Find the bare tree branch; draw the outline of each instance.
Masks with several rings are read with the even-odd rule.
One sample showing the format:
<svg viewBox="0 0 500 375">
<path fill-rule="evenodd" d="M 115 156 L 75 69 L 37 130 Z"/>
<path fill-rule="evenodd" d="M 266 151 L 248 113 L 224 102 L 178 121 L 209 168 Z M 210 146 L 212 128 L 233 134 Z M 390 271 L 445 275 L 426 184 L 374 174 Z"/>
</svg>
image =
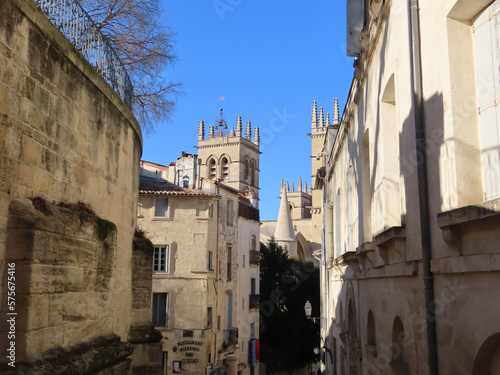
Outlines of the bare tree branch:
<svg viewBox="0 0 500 375">
<path fill-rule="evenodd" d="M 176 62 L 176 57 L 173 51 L 174 34 L 167 24 L 164 10 L 160 7 L 160 0 L 80 0 L 81 4 L 92 18 L 98 28 L 109 40 L 113 45 L 125 66 L 134 86 L 135 104 L 134 113 L 145 132 L 154 132 L 157 122 L 169 120 L 174 109 L 176 97 L 182 93 L 180 83 L 166 82 L 160 78 L 165 68 Z"/>
</svg>

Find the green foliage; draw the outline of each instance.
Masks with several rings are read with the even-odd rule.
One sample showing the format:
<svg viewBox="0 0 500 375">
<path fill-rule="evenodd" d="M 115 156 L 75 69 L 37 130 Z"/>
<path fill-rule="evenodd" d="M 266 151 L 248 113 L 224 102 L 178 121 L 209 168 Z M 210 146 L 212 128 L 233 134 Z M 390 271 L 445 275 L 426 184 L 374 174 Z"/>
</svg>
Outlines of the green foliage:
<svg viewBox="0 0 500 375">
<path fill-rule="evenodd" d="M 289 258 L 287 252 L 272 239 L 267 245 L 261 245 L 260 279 L 260 294 L 261 298 L 260 317 L 260 323 L 261 361 L 265 362 L 268 373 L 280 371 L 290 371 L 301 368 L 320 359 L 313 352 L 313 347 L 320 347 L 319 323 L 306 318 L 304 308 L 305 303 L 308 299 L 313 306 L 313 316 L 319 316 L 320 296 L 320 280 L 319 269 L 311 262 L 302 261 L 296 258 Z"/>
</svg>

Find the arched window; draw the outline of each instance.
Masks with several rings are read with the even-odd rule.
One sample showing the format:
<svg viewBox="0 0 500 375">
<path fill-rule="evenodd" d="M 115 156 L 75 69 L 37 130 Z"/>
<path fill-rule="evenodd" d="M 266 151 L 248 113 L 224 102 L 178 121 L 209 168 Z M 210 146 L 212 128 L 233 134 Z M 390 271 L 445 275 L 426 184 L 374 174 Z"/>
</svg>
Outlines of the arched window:
<svg viewBox="0 0 500 375">
<path fill-rule="evenodd" d="M 227 158 L 225 156 L 222 160 L 221 164 L 222 172 L 222 180 L 225 181 L 229 180 L 229 163 Z"/>
<path fill-rule="evenodd" d="M 256 182 L 255 175 L 255 162 L 252 160 L 250 168 L 250 183 L 253 187 L 255 184 L 255 180 Z"/>
<path fill-rule="evenodd" d="M 352 166 L 350 166 L 347 173 L 346 184 L 347 182 L 347 198 L 346 196 L 347 204 L 347 238 L 348 246 L 347 251 L 351 251 L 355 250 L 354 247 L 354 221 L 353 198 L 353 192 L 354 188 L 353 184 L 354 180 L 353 175 L 353 170 Z"/>
<path fill-rule="evenodd" d="M 245 160 L 244 165 L 244 180 L 247 184 L 249 181 L 249 164 L 248 160 Z"/>
<path fill-rule="evenodd" d="M 213 158 L 209 161 L 208 165 L 209 167 L 208 170 L 208 178 L 215 180 L 216 178 L 216 162 Z"/>
<path fill-rule="evenodd" d="M 367 346 L 368 348 L 372 353 L 376 355 L 376 331 L 374 319 L 372 311 L 370 310 L 368 314 L 367 327 Z"/>
<path fill-rule="evenodd" d="M 397 370 L 401 373 L 409 374 L 408 355 L 408 348 L 411 343 L 409 335 L 405 330 L 402 322 L 398 315 L 396 317 L 393 324 L 392 335 L 392 359 L 391 366 Z"/>
</svg>

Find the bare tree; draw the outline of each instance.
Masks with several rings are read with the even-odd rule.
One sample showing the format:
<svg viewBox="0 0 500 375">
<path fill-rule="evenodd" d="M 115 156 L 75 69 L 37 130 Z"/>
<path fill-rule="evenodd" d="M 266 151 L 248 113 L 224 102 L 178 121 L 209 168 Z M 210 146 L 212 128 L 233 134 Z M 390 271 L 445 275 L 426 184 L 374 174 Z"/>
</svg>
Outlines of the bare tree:
<svg viewBox="0 0 500 375">
<path fill-rule="evenodd" d="M 181 92 L 181 84 L 169 82 L 161 78 L 161 74 L 167 66 L 171 65 L 176 59 L 173 49 L 174 34 L 167 24 L 165 14 L 158 0 L 80 0 L 80 2 L 95 23 L 97 27 L 109 40 L 115 48 L 126 68 L 134 86 L 135 104 L 134 112 L 144 131 L 149 132 L 153 131 L 157 122 L 163 120 L 168 120 L 171 116 L 174 106 L 176 96 Z"/>
</svg>

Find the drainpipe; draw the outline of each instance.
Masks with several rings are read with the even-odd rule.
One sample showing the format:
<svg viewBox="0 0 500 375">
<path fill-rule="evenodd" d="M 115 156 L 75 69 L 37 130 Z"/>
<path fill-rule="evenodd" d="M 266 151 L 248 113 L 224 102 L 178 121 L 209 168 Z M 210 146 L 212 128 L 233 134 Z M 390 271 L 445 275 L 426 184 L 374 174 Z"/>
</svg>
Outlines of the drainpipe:
<svg viewBox="0 0 500 375">
<path fill-rule="evenodd" d="M 434 299 L 434 280 L 430 265 L 432 257 L 431 248 L 430 220 L 429 209 L 427 175 L 427 162 L 425 132 L 423 117 L 422 69 L 421 64 L 421 48 L 419 14 L 419 0 L 409 0 L 410 4 L 410 19 L 412 51 L 413 95 L 413 100 L 416 144 L 417 158 L 421 158 L 417 164 L 418 189 L 420 212 L 421 243 L 422 251 L 423 274 L 426 314 L 427 342 L 428 346 L 429 370 L 429 375 L 438 375 L 438 369 L 437 346 L 435 316 L 433 305 Z"/>
</svg>

